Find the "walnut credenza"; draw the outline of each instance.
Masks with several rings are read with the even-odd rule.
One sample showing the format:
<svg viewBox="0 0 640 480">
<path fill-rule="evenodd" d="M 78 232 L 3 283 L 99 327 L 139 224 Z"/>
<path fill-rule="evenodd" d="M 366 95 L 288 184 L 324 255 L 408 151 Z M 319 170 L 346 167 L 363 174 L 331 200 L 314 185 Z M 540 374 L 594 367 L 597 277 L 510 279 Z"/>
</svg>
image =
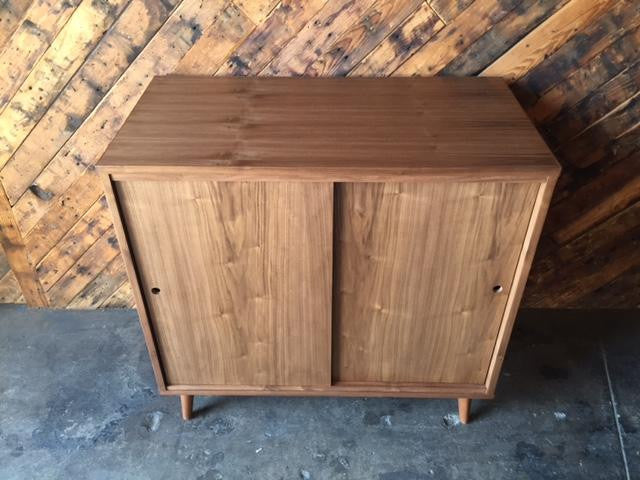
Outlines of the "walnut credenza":
<svg viewBox="0 0 640 480">
<path fill-rule="evenodd" d="M 501 79 L 488 78 L 299 79 L 166 76 L 154 79 L 99 163 L 160 393 L 181 395 L 184 418 L 191 416 L 193 395 L 292 395 L 446 397 L 459 398 L 460 418 L 466 423 L 471 398 L 492 398 L 542 224 L 559 171 L 558 164 Z"/>
</svg>

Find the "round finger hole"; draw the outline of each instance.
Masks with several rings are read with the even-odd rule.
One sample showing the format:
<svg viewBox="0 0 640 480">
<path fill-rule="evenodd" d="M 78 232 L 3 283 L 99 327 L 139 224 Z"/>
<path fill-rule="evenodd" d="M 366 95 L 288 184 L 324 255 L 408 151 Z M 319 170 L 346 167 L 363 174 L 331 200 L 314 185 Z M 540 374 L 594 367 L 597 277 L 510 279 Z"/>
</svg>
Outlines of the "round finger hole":
<svg viewBox="0 0 640 480">
<path fill-rule="evenodd" d="M 156 295 L 160 293 L 160 289 L 156 287 L 152 287 L 154 288 L 151 288 L 151 293 Z"/>
<path fill-rule="evenodd" d="M 503 291 L 503 289 L 502 285 L 495 285 L 492 289 L 494 293 L 499 293 Z"/>
</svg>

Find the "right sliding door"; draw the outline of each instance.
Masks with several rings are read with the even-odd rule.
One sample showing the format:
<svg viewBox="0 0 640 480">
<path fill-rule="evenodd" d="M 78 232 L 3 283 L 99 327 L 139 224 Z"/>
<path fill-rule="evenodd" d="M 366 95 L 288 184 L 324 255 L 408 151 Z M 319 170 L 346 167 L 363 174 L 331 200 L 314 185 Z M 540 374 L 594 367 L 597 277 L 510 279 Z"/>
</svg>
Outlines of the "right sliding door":
<svg viewBox="0 0 640 480">
<path fill-rule="evenodd" d="M 336 183 L 335 205 L 333 343 L 333 381 L 348 383 L 421 383 L 484 384 L 510 289 L 540 183 L 470 182 L 444 183 Z"/>
</svg>

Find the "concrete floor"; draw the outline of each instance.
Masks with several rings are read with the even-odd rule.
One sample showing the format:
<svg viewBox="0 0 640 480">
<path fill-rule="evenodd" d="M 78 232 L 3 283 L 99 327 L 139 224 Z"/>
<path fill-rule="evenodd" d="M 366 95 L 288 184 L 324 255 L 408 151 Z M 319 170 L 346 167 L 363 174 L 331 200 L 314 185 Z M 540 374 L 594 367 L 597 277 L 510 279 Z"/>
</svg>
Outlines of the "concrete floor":
<svg viewBox="0 0 640 480">
<path fill-rule="evenodd" d="M 494 401 L 474 401 L 472 424 L 460 426 L 454 400 L 295 398 L 195 398 L 196 419 L 186 423 L 181 420 L 178 398 L 158 397 L 135 311 L 47 311 L 0 305 L 0 479 L 305 479 L 368 479 L 393 480 L 454 479 L 640 479 L 640 323 L 637 312 L 613 313 L 522 312 Z"/>
</svg>

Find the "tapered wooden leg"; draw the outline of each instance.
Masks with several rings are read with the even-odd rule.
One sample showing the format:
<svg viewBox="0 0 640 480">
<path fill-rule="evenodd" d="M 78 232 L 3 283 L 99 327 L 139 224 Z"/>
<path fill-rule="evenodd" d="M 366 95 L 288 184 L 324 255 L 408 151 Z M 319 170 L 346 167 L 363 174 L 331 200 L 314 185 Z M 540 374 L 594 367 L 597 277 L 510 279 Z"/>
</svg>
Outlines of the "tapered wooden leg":
<svg viewBox="0 0 640 480">
<path fill-rule="evenodd" d="M 471 403 L 471 399 L 467 398 L 459 398 L 458 401 L 459 417 L 462 424 L 467 424 L 469 420 L 470 409 Z"/>
<path fill-rule="evenodd" d="M 190 420 L 192 417 L 193 395 L 180 395 L 181 405 L 182 416 L 183 420 Z"/>
</svg>

